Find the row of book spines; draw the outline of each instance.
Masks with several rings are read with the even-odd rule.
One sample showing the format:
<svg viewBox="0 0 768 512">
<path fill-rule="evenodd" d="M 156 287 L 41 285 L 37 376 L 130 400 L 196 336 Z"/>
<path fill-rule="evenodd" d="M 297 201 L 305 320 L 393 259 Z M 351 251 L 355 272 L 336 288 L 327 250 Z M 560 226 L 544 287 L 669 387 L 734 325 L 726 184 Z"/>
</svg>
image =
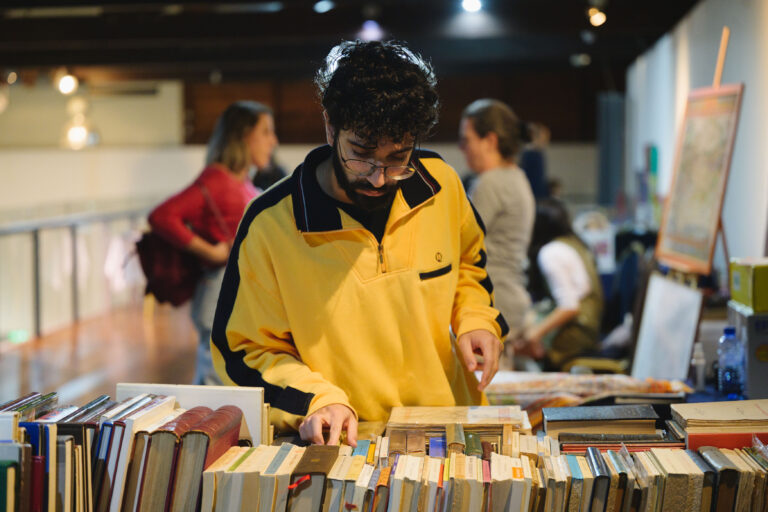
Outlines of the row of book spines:
<svg viewBox="0 0 768 512">
<path fill-rule="evenodd" d="M 82 406 L 70 405 L 59 406 L 58 401 L 58 393 L 54 392 L 44 394 L 37 392 L 33 392 L 0 405 L 0 413 L 7 412 L 14 412 L 18 413 L 20 421 L 38 421 L 64 423 L 82 423 L 96 421 L 103 412 L 117 405 L 115 401 L 110 400 L 109 395 L 101 395 Z"/>
<path fill-rule="evenodd" d="M 390 454 L 427 455 L 442 458 L 451 453 L 461 453 L 489 460 L 492 452 L 515 457 L 525 454 L 535 458 L 545 455 L 559 454 L 559 445 L 556 439 L 542 435 L 536 436 L 523 434 L 519 432 L 506 429 L 501 437 L 492 436 L 487 438 L 477 433 L 465 432 L 461 425 L 446 426 L 447 436 L 427 437 L 424 431 L 414 430 L 393 430 L 388 437 L 386 445 Z"/>
<path fill-rule="evenodd" d="M 671 478 L 677 475 L 711 472 L 716 471 L 694 452 L 674 449 L 654 449 L 649 452 L 631 454 L 609 451 L 603 454 L 594 448 L 589 448 L 588 457 L 570 455 L 544 456 L 537 463 L 524 455 L 519 458 L 493 454 L 491 461 L 454 453 L 444 459 L 396 454 L 392 466 L 375 468 L 367 464 L 364 455 L 354 455 L 349 451 L 340 449 L 331 469 L 328 473 L 327 487 L 334 481 L 346 482 L 362 489 L 375 490 L 381 487 L 390 487 L 400 481 L 408 480 L 443 488 L 447 482 L 465 481 L 476 482 L 486 487 L 495 482 L 511 481 L 523 482 L 530 501 L 542 498 L 542 494 L 553 490 L 555 484 L 568 486 L 565 496 L 576 496 L 578 500 L 595 500 L 612 503 L 622 510 L 621 500 L 650 500 L 664 506 L 663 490 L 666 483 L 649 483 L 655 478 Z M 307 475 L 294 470 L 299 463 L 299 455 L 311 456 L 311 452 L 303 453 L 306 449 L 284 444 L 278 451 L 274 446 L 274 459 L 262 461 L 264 474 L 289 473 L 294 483 Z M 765 475 L 768 462 L 753 450 L 742 455 L 724 449 L 723 454 L 730 458 L 751 456 L 754 461 L 753 470 L 761 472 L 763 489 L 766 483 Z M 593 485 L 598 481 L 612 482 L 608 485 L 600 487 L 602 494 L 585 497 L 584 482 Z M 688 502 L 682 510 L 698 510 L 703 498 L 703 487 L 697 491 L 700 496 L 687 496 Z M 291 450 L 301 451 L 293 460 L 293 466 L 286 467 L 285 462 Z M 244 464 L 243 460 L 256 449 L 251 449 L 243 458 L 226 470 L 235 471 Z M 669 493 L 665 504 L 680 503 L 680 495 Z M 654 486 L 652 496 L 647 495 L 649 486 Z M 570 491 L 575 483 L 578 494 Z M 624 482 L 619 490 L 613 489 Z"/>
</svg>

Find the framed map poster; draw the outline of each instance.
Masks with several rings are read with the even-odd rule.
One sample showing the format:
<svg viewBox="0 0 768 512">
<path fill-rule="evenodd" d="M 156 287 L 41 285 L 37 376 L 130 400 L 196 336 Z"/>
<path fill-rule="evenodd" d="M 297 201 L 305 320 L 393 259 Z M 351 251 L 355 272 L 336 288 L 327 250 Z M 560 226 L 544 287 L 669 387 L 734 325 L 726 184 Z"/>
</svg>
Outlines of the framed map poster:
<svg viewBox="0 0 768 512">
<path fill-rule="evenodd" d="M 710 273 L 739 115 L 743 84 L 734 84 L 713 88 L 696 89 L 689 94 L 677 147 L 672 182 L 666 201 L 656 248 L 656 258 L 661 262 L 683 272 L 706 274 Z"/>
</svg>

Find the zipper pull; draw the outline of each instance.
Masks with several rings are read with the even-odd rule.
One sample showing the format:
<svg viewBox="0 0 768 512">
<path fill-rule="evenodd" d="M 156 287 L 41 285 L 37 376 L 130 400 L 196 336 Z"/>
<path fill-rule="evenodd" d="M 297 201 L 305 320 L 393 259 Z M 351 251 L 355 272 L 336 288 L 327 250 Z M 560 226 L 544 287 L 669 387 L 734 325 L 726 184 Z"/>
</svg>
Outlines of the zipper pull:
<svg viewBox="0 0 768 512">
<path fill-rule="evenodd" d="M 379 259 L 380 265 L 382 272 L 383 273 L 387 272 L 384 264 L 383 247 L 382 243 L 378 245 Z"/>
</svg>

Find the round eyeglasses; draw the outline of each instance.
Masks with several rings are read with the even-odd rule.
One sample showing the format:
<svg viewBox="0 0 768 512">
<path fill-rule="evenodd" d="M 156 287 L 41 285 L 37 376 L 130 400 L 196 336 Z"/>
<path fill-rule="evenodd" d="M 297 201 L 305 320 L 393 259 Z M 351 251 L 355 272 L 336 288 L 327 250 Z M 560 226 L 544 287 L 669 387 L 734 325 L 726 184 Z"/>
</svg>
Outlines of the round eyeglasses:
<svg viewBox="0 0 768 512">
<path fill-rule="evenodd" d="M 407 179 L 414 175 L 417 169 L 412 165 L 402 165 L 390 166 L 378 165 L 367 160 L 351 159 L 346 158 L 341 154 L 340 145 L 337 141 L 337 149 L 339 157 L 349 173 L 359 177 L 368 177 L 374 174 L 380 168 L 386 177 L 397 181 Z"/>
</svg>

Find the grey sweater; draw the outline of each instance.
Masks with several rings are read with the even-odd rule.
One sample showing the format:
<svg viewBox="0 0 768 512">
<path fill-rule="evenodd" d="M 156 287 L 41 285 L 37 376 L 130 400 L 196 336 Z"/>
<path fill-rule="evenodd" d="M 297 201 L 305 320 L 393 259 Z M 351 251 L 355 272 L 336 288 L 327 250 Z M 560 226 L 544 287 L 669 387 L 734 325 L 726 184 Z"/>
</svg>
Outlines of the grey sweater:
<svg viewBox="0 0 768 512">
<path fill-rule="evenodd" d="M 535 216 L 535 203 L 530 185 L 523 171 L 514 165 L 489 170 L 479 174 L 469 192 L 470 198 L 485 224 L 486 230 L 485 243 L 488 255 L 487 270 L 493 283 L 495 305 L 502 313 L 510 327 L 510 335 L 514 336 L 522 329 L 525 313 L 530 303 L 530 298 L 526 290 L 525 269 L 527 254 Z"/>
</svg>

